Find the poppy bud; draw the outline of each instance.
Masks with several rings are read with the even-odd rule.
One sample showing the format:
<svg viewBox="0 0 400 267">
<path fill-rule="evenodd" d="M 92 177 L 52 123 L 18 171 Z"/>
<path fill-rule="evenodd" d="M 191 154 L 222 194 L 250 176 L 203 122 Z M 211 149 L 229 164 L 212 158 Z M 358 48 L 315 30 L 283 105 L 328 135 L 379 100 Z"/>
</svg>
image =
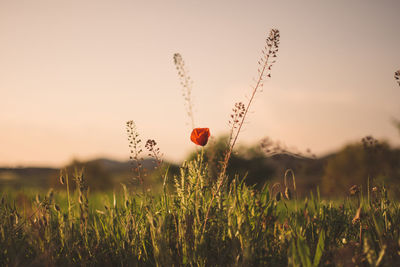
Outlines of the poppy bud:
<svg viewBox="0 0 400 267">
<path fill-rule="evenodd" d="M 201 146 L 205 146 L 207 143 L 210 136 L 210 133 L 209 128 L 194 128 L 192 132 L 190 138 L 192 142 L 196 144 Z"/>
</svg>

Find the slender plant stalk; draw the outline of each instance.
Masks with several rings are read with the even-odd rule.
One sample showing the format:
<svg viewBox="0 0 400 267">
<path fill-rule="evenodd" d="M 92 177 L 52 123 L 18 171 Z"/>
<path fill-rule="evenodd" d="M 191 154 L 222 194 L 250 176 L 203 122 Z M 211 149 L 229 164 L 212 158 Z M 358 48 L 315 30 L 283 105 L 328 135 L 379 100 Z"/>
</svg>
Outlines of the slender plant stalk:
<svg viewBox="0 0 400 267">
<path fill-rule="evenodd" d="M 219 177 L 219 181 L 216 190 L 214 191 L 205 216 L 202 232 L 202 237 L 204 233 L 208 220 L 211 207 L 216 196 L 219 192 L 221 188 L 224 183 L 226 176 L 226 172 L 229 160 L 231 156 L 232 152 L 244 123 L 249 110 L 252 103 L 256 94 L 263 85 L 263 82 L 266 77 L 271 77 L 270 72 L 272 64 L 276 61 L 270 62 L 271 57 L 275 58 L 278 50 L 279 41 L 280 35 L 278 30 L 272 29 L 270 34 L 266 41 L 265 51 L 263 49 L 263 55 L 262 60 L 258 63 L 263 62 L 262 67 L 259 71 L 259 75 L 248 102 L 245 108 L 244 113 L 239 116 L 240 120 L 237 130 L 234 133 L 234 129 L 235 121 L 233 124 L 231 131 L 230 138 L 230 142 L 227 153 L 225 155 L 221 171 Z"/>
<path fill-rule="evenodd" d="M 68 220 L 70 223 L 71 224 L 72 222 L 71 217 L 72 219 L 71 214 L 71 208 L 70 199 L 69 182 L 68 174 L 66 171 L 66 180 L 67 194 L 68 210 Z"/>
<path fill-rule="evenodd" d="M 192 129 L 196 128 L 195 127 L 195 124 L 193 108 L 192 93 L 192 88 L 193 82 L 185 66 L 185 63 L 180 53 L 175 53 L 174 56 L 174 63 L 176 67 L 182 88 L 183 89 L 182 94 L 184 98 L 186 110 L 188 117 L 189 117 Z"/>
<path fill-rule="evenodd" d="M 131 120 L 126 122 L 126 129 L 128 137 L 129 146 L 130 152 L 130 159 L 132 167 L 132 171 L 134 175 L 134 179 L 137 179 L 141 185 L 143 194 L 145 192 L 144 179 L 144 174 L 143 172 L 145 171 L 142 164 L 143 158 L 142 159 L 141 154 L 143 151 L 141 145 L 142 140 L 141 140 L 134 121 L 132 120 Z"/>
</svg>

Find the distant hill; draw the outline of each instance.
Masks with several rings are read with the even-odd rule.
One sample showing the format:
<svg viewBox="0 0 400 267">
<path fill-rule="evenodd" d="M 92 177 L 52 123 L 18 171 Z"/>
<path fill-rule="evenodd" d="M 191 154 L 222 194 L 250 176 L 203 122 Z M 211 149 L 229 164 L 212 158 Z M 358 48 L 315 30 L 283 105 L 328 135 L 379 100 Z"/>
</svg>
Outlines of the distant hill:
<svg viewBox="0 0 400 267">
<path fill-rule="evenodd" d="M 130 161 L 118 161 L 110 159 L 104 158 L 98 158 L 100 159 L 96 159 L 85 162 L 85 164 L 98 164 L 102 166 L 105 170 L 112 172 L 124 172 L 132 167 L 132 165 Z M 151 170 L 156 166 L 156 164 L 153 159 L 145 159 L 141 162 L 144 168 Z"/>
<path fill-rule="evenodd" d="M 25 167 L 27 168 L 0 168 L 0 187 L 10 186 L 19 188 L 22 187 L 36 187 L 40 185 L 47 185 L 48 180 L 58 175 L 59 169 L 49 168 Z"/>
<path fill-rule="evenodd" d="M 22 167 L 12 168 L 0 167 L 0 188 L 10 187 L 17 188 L 41 187 L 45 188 L 52 187 L 59 188 L 59 177 L 60 169 L 44 167 Z M 99 187 L 99 180 L 108 185 L 123 182 L 129 182 L 132 176 L 131 170 L 132 166 L 128 160 L 123 162 L 104 158 L 101 158 L 83 162 L 75 161 L 66 167 L 70 170 L 71 178 L 73 171 L 74 165 L 85 168 L 85 175 L 89 181 L 93 181 L 92 189 Z M 152 159 L 145 159 L 142 161 L 143 167 L 149 170 L 153 170 L 156 164 Z M 70 184 L 73 186 L 74 182 Z"/>
<path fill-rule="evenodd" d="M 299 196 L 309 195 L 310 190 L 316 190 L 318 185 L 322 194 L 326 196 L 337 196 L 347 194 L 350 187 L 355 184 L 360 185 L 365 189 L 370 181 L 370 185 L 377 185 L 384 184 L 391 187 L 392 191 L 400 196 L 400 189 L 398 190 L 400 183 L 400 150 L 383 143 L 373 149 L 364 147 L 360 142 L 349 145 L 334 153 L 315 159 L 297 157 L 285 154 L 281 154 L 268 157 L 260 153 L 232 154 L 227 171 L 230 180 L 237 176 L 241 179 L 245 177 L 245 183 L 259 187 L 263 186 L 266 182 L 270 184 L 279 183 L 283 186 L 285 172 L 289 169 L 293 170 L 296 180 L 296 185 Z M 121 188 L 120 182 L 130 186 L 140 185 L 132 172 L 132 164 L 128 161 L 123 162 L 105 158 L 101 158 L 83 162 L 75 161 L 67 166 L 70 179 L 72 181 L 74 167 L 85 168 L 85 177 L 91 190 L 109 190 L 115 188 Z M 59 169 L 51 168 L 0 168 L 0 189 L 9 187 L 18 188 L 40 187 L 46 189 L 51 187 L 56 189 L 66 188 L 59 183 Z M 148 170 L 146 178 L 144 179 L 146 186 L 159 185 L 163 182 L 159 173 L 151 174 L 157 164 L 151 159 L 145 159 L 142 163 L 144 168 Z M 210 179 L 216 179 L 219 172 L 218 157 L 209 161 L 208 160 Z M 179 165 L 169 164 L 169 180 L 172 184 L 173 176 L 179 174 Z M 293 188 L 291 176 L 287 183 Z M 71 188 L 75 187 L 75 183 L 70 181 Z"/>
</svg>

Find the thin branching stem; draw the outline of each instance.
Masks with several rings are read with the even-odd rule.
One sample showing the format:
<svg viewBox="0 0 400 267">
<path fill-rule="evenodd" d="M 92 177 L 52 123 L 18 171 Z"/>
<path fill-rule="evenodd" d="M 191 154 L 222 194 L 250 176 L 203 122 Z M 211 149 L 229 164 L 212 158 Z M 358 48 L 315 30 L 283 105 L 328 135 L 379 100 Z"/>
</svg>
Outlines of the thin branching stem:
<svg viewBox="0 0 400 267">
<path fill-rule="evenodd" d="M 264 56 L 260 62 L 264 62 L 263 63 L 261 70 L 259 68 L 259 73 L 256 84 L 253 89 L 251 95 L 243 113 L 238 116 L 240 121 L 237 127 L 238 127 L 236 131 L 234 131 L 237 124 L 233 120 L 230 137 L 228 150 L 225 156 L 220 174 L 219 176 L 218 183 L 216 190 L 214 191 L 205 216 L 202 232 L 202 236 L 204 234 L 209 216 L 210 210 L 216 196 L 220 191 L 225 181 L 226 177 L 226 172 L 229 160 L 242 128 L 255 96 L 258 91 L 263 84 L 263 82 L 266 77 L 270 77 L 270 73 L 271 67 L 274 62 L 270 63 L 269 59 L 272 55 L 275 59 L 278 48 L 280 35 L 278 30 L 272 29 L 270 34 L 266 41 L 265 52 L 263 49 L 263 56 Z M 237 110 L 240 112 L 240 109 Z"/>
</svg>

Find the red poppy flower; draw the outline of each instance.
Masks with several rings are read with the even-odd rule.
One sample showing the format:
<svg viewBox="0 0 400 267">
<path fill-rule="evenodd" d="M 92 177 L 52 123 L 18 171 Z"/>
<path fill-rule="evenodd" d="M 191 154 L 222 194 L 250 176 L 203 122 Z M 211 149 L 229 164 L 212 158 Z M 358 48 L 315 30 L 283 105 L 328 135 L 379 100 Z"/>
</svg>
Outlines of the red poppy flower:
<svg viewBox="0 0 400 267">
<path fill-rule="evenodd" d="M 207 144 L 210 133 L 209 128 L 194 128 L 192 132 L 190 138 L 192 142 L 196 144 L 201 146 L 205 146 Z"/>
</svg>

